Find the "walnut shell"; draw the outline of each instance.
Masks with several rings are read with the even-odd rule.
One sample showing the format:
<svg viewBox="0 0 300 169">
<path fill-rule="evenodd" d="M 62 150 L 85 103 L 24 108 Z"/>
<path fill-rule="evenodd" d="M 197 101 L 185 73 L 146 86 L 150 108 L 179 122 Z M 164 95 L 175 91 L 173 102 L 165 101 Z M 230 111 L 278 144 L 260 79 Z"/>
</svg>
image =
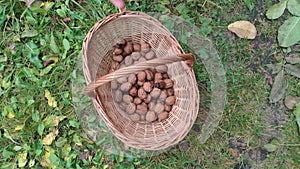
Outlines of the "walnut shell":
<svg viewBox="0 0 300 169">
<path fill-rule="evenodd" d="M 136 110 L 136 105 L 133 103 L 129 103 L 131 104 L 128 104 L 125 111 L 129 114 L 133 114 Z"/>
<path fill-rule="evenodd" d="M 140 121 L 145 121 L 146 119 L 145 115 L 140 115 Z"/>
<path fill-rule="evenodd" d="M 113 55 L 118 55 L 122 54 L 123 50 L 119 48 L 115 48 L 113 52 Z"/>
<path fill-rule="evenodd" d="M 128 83 L 129 81 L 132 85 L 136 84 L 137 78 L 135 74 L 130 74 L 128 77 Z"/>
<path fill-rule="evenodd" d="M 121 91 L 127 92 L 131 89 L 132 85 L 130 82 L 125 82 L 127 83 L 123 83 L 120 87 Z"/>
<path fill-rule="evenodd" d="M 141 115 L 145 115 L 147 112 L 147 105 L 141 104 L 139 105 L 137 105 L 136 109 L 136 113 L 140 114 Z"/>
<path fill-rule="evenodd" d="M 146 82 L 143 84 L 143 88 L 147 93 L 148 91 L 148 93 L 152 91 L 153 87 L 153 84 L 150 82 Z"/>
<path fill-rule="evenodd" d="M 135 113 L 131 115 L 129 115 L 129 117 L 132 121 L 136 122 L 140 121 L 140 115 L 136 113 Z"/>
<path fill-rule="evenodd" d="M 166 84 L 164 81 L 165 80 L 158 80 L 160 81 L 156 81 L 154 84 L 154 88 L 155 87 L 162 89 L 165 88 Z"/>
<path fill-rule="evenodd" d="M 123 56 L 121 55 L 113 55 L 113 60 L 118 62 L 122 62 L 123 60 Z"/>
<path fill-rule="evenodd" d="M 135 97 L 133 103 L 137 105 L 142 103 L 142 100 L 140 98 L 136 97 L 136 99 Z"/>
<path fill-rule="evenodd" d="M 158 65 L 160 66 L 156 66 L 155 69 L 158 73 L 163 73 L 167 72 L 168 68 L 166 65 Z"/>
<path fill-rule="evenodd" d="M 168 118 L 169 114 L 169 113 L 165 111 L 161 113 L 158 115 L 158 120 L 160 121 L 164 120 Z"/>
<path fill-rule="evenodd" d="M 138 91 L 138 97 L 141 99 L 146 99 L 147 98 L 147 94 L 145 90 L 143 88 L 139 88 Z"/>
<path fill-rule="evenodd" d="M 141 56 L 140 52 L 133 52 L 131 55 L 132 59 L 134 60 L 138 60 L 142 57 Z"/>
<path fill-rule="evenodd" d="M 159 95 L 159 99 L 162 101 L 165 101 L 167 97 L 167 94 L 165 92 L 161 92 L 160 97 Z"/>
<path fill-rule="evenodd" d="M 156 105 L 154 101 L 150 101 L 152 102 L 148 103 L 148 109 L 150 110 L 154 110 L 155 106 Z"/>
<path fill-rule="evenodd" d="M 144 57 L 141 57 L 138 61 L 139 63 L 147 61 Z"/>
<path fill-rule="evenodd" d="M 155 99 L 159 97 L 161 92 L 162 91 L 158 88 L 153 88 L 150 94 L 153 99 Z"/>
<path fill-rule="evenodd" d="M 134 51 L 138 52 L 141 51 L 141 45 L 139 44 L 134 44 L 133 47 Z"/>
<path fill-rule="evenodd" d="M 175 96 L 170 96 L 168 97 L 167 97 L 166 101 L 166 105 L 170 105 L 168 106 L 174 105 L 176 98 Z"/>
<path fill-rule="evenodd" d="M 169 79 L 169 75 L 167 73 L 163 73 L 162 77 L 163 75 L 163 79 Z"/>
<path fill-rule="evenodd" d="M 157 120 L 157 116 L 156 116 L 155 112 L 151 111 L 148 111 L 146 115 L 146 117 L 145 117 L 147 122 L 152 122 L 156 120 Z"/>
<path fill-rule="evenodd" d="M 119 39 L 116 41 L 116 45 L 119 47 L 124 47 L 126 44 L 126 40 L 124 39 Z"/>
<path fill-rule="evenodd" d="M 150 94 L 149 96 L 148 94 L 146 99 L 144 99 L 144 103 L 148 104 L 149 102 L 150 104 L 151 98 Z"/>
<path fill-rule="evenodd" d="M 148 60 L 153 59 L 155 56 L 155 52 L 151 50 L 145 54 L 145 58 Z"/>
<path fill-rule="evenodd" d="M 133 101 L 133 97 L 129 95 L 123 95 L 123 102 L 128 103 L 132 103 Z"/>
<path fill-rule="evenodd" d="M 154 108 L 154 111 L 158 114 L 162 113 L 163 112 L 165 107 L 164 106 L 162 103 L 157 103 Z"/>
<path fill-rule="evenodd" d="M 143 86 L 144 82 L 145 81 L 138 81 L 137 84 L 139 86 Z"/>
<path fill-rule="evenodd" d="M 136 87 L 132 87 L 129 91 L 129 94 L 134 97 L 137 96 L 137 88 Z"/>
</svg>

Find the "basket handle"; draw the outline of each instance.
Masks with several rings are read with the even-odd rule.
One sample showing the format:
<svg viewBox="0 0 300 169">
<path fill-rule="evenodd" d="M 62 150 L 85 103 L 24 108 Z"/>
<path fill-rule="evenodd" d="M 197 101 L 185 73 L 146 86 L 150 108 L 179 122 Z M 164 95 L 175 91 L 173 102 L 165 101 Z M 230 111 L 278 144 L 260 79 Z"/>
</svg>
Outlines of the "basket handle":
<svg viewBox="0 0 300 169">
<path fill-rule="evenodd" d="M 167 57 L 163 57 L 157 58 L 143 62 L 138 63 L 131 66 L 125 67 L 100 77 L 96 79 L 85 87 L 83 91 L 86 96 L 93 97 L 94 95 L 94 90 L 98 87 L 102 85 L 124 76 L 127 75 L 151 68 L 154 68 L 155 66 L 169 64 L 174 62 L 183 61 L 190 67 L 192 68 L 195 59 L 193 54 L 178 54 L 171 56 Z"/>
</svg>

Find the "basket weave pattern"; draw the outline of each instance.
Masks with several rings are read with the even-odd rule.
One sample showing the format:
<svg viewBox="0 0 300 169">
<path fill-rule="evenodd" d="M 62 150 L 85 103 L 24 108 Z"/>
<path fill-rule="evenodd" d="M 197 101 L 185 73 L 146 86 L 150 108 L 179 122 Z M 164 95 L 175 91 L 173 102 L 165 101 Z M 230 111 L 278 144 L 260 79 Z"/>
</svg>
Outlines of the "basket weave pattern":
<svg viewBox="0 0 300 169">
<path fill-rule="evenodd" d="M 183 61 L 174 62 L 174 56 L 184 53 L 178 42 L 166 28 L 153 18 L 143 13 L 139 12 L 128 11 L 111 15 L 98 22 L 89 32 L 84 41 L 82 50 L 83 68 L 85 77 L 87 84 L 91 84 L 97 81 L 97 86 L 90 85 L 88 86 L 94 88 L 95 95 L 92 99 L 95 107 L 98 113 L 115 136 L 128 146 L 139 149 L 150 150 L 160 150 L 176 144 L 184 138 L 190 130 L 196 119 L 199 107 L 199 94 L 193 70 Z M 109 74 L 109 69 L 112 62 L 112 47 L 118 39 L 124 39 L 131 40 L 135 43 L 148 42 L 158 57 L 157 61 L 162 61 L 162 63 L 168 63 L 168 73 L 174 82 L 174 93 L 177 98 L 168 118 L 162 122 L 144 123 L 133 122 L 118 111 L 113 100 L 109 81 L 129 72 L 136 72 L 141 69 L 151 66 L 150 61 L 118 70 L 115 73 Z M 157 64 L 154 59 L 153 64 Z M 170 58 L 169 60 L 163 58 Z"/>
</svg>

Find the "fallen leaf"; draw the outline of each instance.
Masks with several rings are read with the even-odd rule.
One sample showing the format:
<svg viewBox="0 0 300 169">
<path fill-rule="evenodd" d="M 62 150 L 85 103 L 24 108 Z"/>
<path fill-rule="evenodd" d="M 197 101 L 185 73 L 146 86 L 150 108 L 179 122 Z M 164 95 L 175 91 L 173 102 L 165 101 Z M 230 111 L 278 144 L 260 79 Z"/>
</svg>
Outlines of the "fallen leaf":
<svg viewBox="0 0 300 169">
<path fill-rule="evenodd" d="M 23 152 L 18 154 L 17 159 L 18 157 L 18 167 L 21 168 L 25 166 L 27 162 L 27 153 L 28 155 L 27 151 L 23 151 Z"/>
<path fill-rule="evenodd" d="M 294 109 L 296 104 L 300 101 L 300 98 L 298 97 L 290 96 L 290 95 L 286 97 L 285 100 L 285 106 L 289 109 Z"/>
<path fill-rule="evenodd" d="M 278 18 L 283 14 L 286 7 L 287 1 L 282 1 L 280 2 L 276 4 L 275 4 L 268 9 L 266 13 L 267 18 L 270 19 L 276 19 Z"/>
<path fill-rule="evenodd" d="M 300 134 L 300 103 L 299 101 L 296 105 L 296 107 L 294 111 L 294 113 L 296 117 L 296 121 L 298 126 L 299 132 Z"/>
<path fill-rule="evenodd" d="M 29 162 L 29 167 L 33 167 L 35 163 L 35 159 L 31 159 Z"/>
<path fill-rule="evenodd" d="M 272 152 L 276 151 L 278 147 L 276 147 L 278 146 L 270 143 L 269 144 L 265 144 L 263 147 L 266 151 L 271 152 Z"/>
<path fill-rule="evenodd" d="M 288 9 L 291 14 L 298 16 L 300 16 L 300 0 L 289 0 L 287 6 Z"/>
<path fill-rule="evenodd" d="M 26 29 L 22 32 L 21 37 L 22 38 L 29 37 L 33 37 L 39 34 L 38 33 L 36 30 L 26 30 Z"/>
<path fill-rule="evenodd" d="M 55 152 L 51 147 L 47 146 L 45 146 L 45 153 L 43 157 L 42 156 L 41 165 L 44 167 L 50 168 L 54 168 L 56 167 L 52 162 L 51 164 L 50 157 L 50 153 L 54 153 Z"/>
<path fill-rule="evenodd" d="M 9 117 L 10 119 L 15 117 L 14 113 L 11 111 L 9 111 L 7 115 L 8 119 Z"/>
<path fill-rule="evenodd" d="M 61 116 L 49 115 L 43 120 L 45 127 L 53 127 L 58 126 L 59 122 L 65 119 L 67 117 L 65 116 Z"/>
<path fill-rule="evenodd" d="M 59 49 L 55 41 L 55 36 L 54 38 L 53 32 L 51 32 L 50 43 L 50 48 L 54 53 L 58 54 L 59 53 Z"/>
<path fill-rule="evenodd" d="M 300 26 L 300 17 L 291 17 L 285 21 L 280 27 L 278 31 L 278 41 L 280 46 L 283 47 L 289 47 L 299 42 L 300 38 L 300 32 L 299 34 Z"/>
<path fill-rule="evenodd" d="M 17 125 L 14 130 L 14 131 L 18 131 L 23 129 L 24 125 Z"/>
<path fill-rule="evenodd" d="M 257 31 L 254 25 L 248 21 L 239 21 L 232 23 L 229 25 L 228 24 L 228 29 L 236 34 L 238 37 L 243 38 L 250 39 L 254 39 L 256 37 Z"/>
<path fill-rule="evenodd" d="M 32 6 L 30 5 L 36 0 L 26 0 L 26 6 L 28 7 Z"/>
<path fill-rule="evenodd" d="M 44 145 L 51 145 L 58 133 L 58 129 L 57 129 L 53 131 L 48 134 L 44 137 L 42 141 Z"/>
<path fill-rule="evenodd" d="M 271 91 L 270 96 L 270 103 L 275 103 L 282 99 L 282 98 L 285 93 L 285 91 L 287 87 L 287 83 L 284 77 L 284 73 L 285 74 L 283 70 L 278 73 L 278 74 L 275 78 Z"/>
<path fill-rule="evenodd" d="M 54 97 L 53 98 L 49 90 L 47 88 L 45 91 L 45 97 L 46 97 L 48 101 L 48 105 L 54 108 L 58 107 L 57 106 L 57 103 Z"/>
<path fill-rule="evenodd" d="M 289 64 L 286 64 L 285 67 L 286 72 L 298 78 L 300 78 L 300 68 L 298 66 Z"/>
<path fill-rule="evenodd" d="M 285 60 L 288 62 L 286 63 L 295 64 L 300 63 L 300 57 L 295 55 L 293 55 L 285 57 Z"/>
</svg>

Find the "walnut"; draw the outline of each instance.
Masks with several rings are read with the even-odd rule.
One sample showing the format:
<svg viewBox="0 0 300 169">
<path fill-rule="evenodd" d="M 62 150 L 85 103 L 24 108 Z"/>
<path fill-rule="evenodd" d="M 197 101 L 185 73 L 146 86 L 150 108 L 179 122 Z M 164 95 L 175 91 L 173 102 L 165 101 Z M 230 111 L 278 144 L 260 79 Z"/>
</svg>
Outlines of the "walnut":
<svg viewBox="0 0 300 169">
<path fill-rule="evenodd" d="M 145 117 L 147 122 L 152 122 L 156 120 L 157 120 L 157 116 L 156 116 L 155 112 L 151 111 L 148 111 L 146 115 L 146 117 Z"/>
<path fill-rule="evenodd" d="M 167 97 L 166 91 L 165 93 L 164 91 L 162 92 L 161 93 L 159 97 L 160 100 L 165 101 L 165 100 Z"/>
<path fill-rule="evenodd" d="M 158 114 L 162 113 L 164 110 L 164 105 L 161 103 L 157 103 L 154 108 L 154 111 Z"/>
<path fill-rule="evenodd" d="M 148 104 L 149 102 L 150 104 L 151 98 L 150 94 L 149 96 L 148 94 L 146 99 L 144 99 L 144 103 Z"/>
<path fill-rule="evenodd" d="M 174 105 L 176 98 L 175 96 L 170 96 L 168 97 L 167 97 L 166 101 L 166 105 L 170 105 L 168 106 Z"/>
<path fill-rule="evenodd" d="M 116 42 L 117 47 L 120 48 L 124 47 L 126 44 L 126 40 L 124 39 L 118 39 Z"/>
<path fill-rule="evenodd" d="M 132 59 L 135 60 L 139 60 L 141 58 L 141 54 L 138 52 L 133 52 L 131 55 Z"/>
<path fill-rule="evenodd" d="M 121 91 L 127 92 L 131 89 L 132 85 L 130 82 L 125 82 L 127 83 L 123 83 L 120 87 Z"/>
<path fill-rule="evenodd" d="M 156 66 L 155 69 L 158 73 L 163 73 L 167 72 L 168 68 L 166 65 L 158 65 L 160 66 Z"/>
<path fill-rule="evenodd" d="M 132 121 L 136 122 L 140 121 L 140 115 L 136 113 L 135 113 L 131 115 L 129 115 L 129 117 Z"/>
<path fill-rule="evenodd" d="M 113 60 L 118 62 L 122 62 L 123 58 L 123 56 L 121 55 L 113 55 Z"/>
<path fill-rule="evenodd" d="M 152 98 L 156 99 L 157 98 L 160 96 L 161 90 L 158 88 L 153 88 L 153 89 L 150 94 Z"/>
<path fill-rule="evenodd" d="M 123 97 L 122 94 L 123 93 L 119 90 L 117 90 L 113 93 L 115 94 L 113 96 L 115 97 L 113 97 L 116 102 L 121 102 Z"/>
<path fill-rule="evenodd" d="M 144 43 L 141 44 L 141 51 L 147 51 L 151 48 L 149 44 L 144 42 Z"/>
<path fill-rule="evenodd" d="M 132 42 L 127 42 L 127 43 L 124 48 L 124 51 L 122 55 L 125 56 L 123 55 L 127 56 L 125 55 L 130 55 L 133 51 L 133 47 Z"/>
<path fill-rule="evenodd" d="M 153 59 L 155 56 L 155 52 L 151 50 L 145 54 L 145 58 L 148 60 Z"/>
<path fill-rule="evenodd" d="M 164 81 L 165 80 L 160 80 L 158 81 L 157 81 L 154 83 L 154 87 L 161 88 L 161 89 L 165 88 L 166 84 Z"/>
<path fill-rule="evenodd" d="M 117 89 L 118 88 L 118 84 L 116 80 L 112 80 L 114 81 L 111 81 L 111 89 Z"/>
<path fill-rule="evenodd" d="M 168 88 L 166 89 L 173 87 L 173 80 L 169 79 L 166 79 L 164 80 L 165 84 L 165 88 Z"/>
<path fill-rule="evenodd" d="M 155 73 L 154 77 L 154 81 L 158 81 L 163 79 L 161 78 L 163 78 L 161 73 Z"/>
<path fill-rule="evenodd" d="M 122 54 L 123 50 L 119 48 L 115 48 L 113 52 L 113 55 L 118 55 Z"/>
<path fill-rule="evenodd" d="M 126 103 L 130 103 L 133 102 L 133 97 L 129 95 L 124 95 L 123 97 L 123 101 Z"/>
<path fill-rule="evenodd" d="M 145 82 L 143 85 L 143 89 L 147 92 L 151 92 L 153 87 L 153 84 L 150 82 Z"/>
<path fill-rule="evenodd" d="M 140 114 L 141 115 L 145 115 L 147 112 L 147 105 L 141 104 L 139 105 L 137 105 L 136 109 L 136 113 Z"/>
<path fill-rule="evenodd" d="M 129 103 L 126 108 L 126 112 L 129 114 L 133 114 L 136 110 L 136 105 L 133 103 Z"/>
<path fill-rule="evenodd" d="M 170 112 L 172 108 L 171 106 L 165 106 L 165 111 Z"/>
<path fill-rule="evenodd" d="M 124 76 L 117 79 L 118 84 L 119 83 L 122 84 L 127 82 L 127 78 Z"/>
<path fill-rule="evenodd" d="M 169 114 L 169 113 L 165 111 L 161 113 L 158 115 L 159 122 L 160 121 L 164 120 L 168 118 Z"/>
<path fill-rule="evenodd" d="M 174 95 L 174 89 L 172 88 L 168 88 L 170 89 L 166 89 L 166 92 L 167 96 L 171 96 Z"/>
<path fill-rule="evenodd" d="M 154 76 L 153 72 L 150 70 L 145 70 L 146 75 L 146 79 L 150 81 L 153 80 Z"/>
<path fill-rule="evenodd" d="M 135 74 L 130 74 L 128 77 L 128 83 L 129 81 L 132 85 L 136 84 L 137 78 Z"/>
<path fill-rule="evenodd" d="M 133 103 L 137 105 L 142 103 L 142 100 L 140 98 L 136 97 L 136 99 L 135 97 Z"/>
<path fill-rule="evenodd" d="M 133 64 L 133 60 L 131 56 L 127 56 L 127 58 L 126 56 L 124 62 L 126 66 L 129 66 Z"/>
<path fill-rule="evenodd" d="M 150 101 L 152 102 L 148 103 L 148 109 L 150 110 L 154 110 L 155 106 L 156 105 L 154 101 Z"/>
<path fill-rule="evenodd" d="M 138 61 L 139 63 L 142 62 L 148 61 L 143 57 L 141 57 Z"/>
<path fill-rule="evenodd" d="M 129 91 L 129 93 L 130 95 L 135 97 L 136 95 L 137 97 L 137 88 L 136 87 L 132 87 Z"/>
<path fill-rule="evenodd" d="M 138 73 L 137 77 L 139 81 L 145 81 L 146 75 L 145 71 L 142 71 L 138 72 Z"/>
<path fill-rule="evenodd" d="M 144 82 L 145 81 L 138 81 L 137 84 L 139 86 L 143 86 Z"/>
<path fill-rule="evenodd" d="M 134 44 L 133 47 L 134 51 L 138 52 L 141 51 L 141 45 L 139 44 Z"/>
<path fill-rule="evenodd" d="M 163 79 L 169 79 L 169 75 L 166 73 L 165 73 L 161 76 L 163 76 Z"/>
<path fill-rule="evenodd" d="M 147 98 L 147 94 L 145 90 L 143 88 L 139 88 L 138 91 L 138 96 L 140 99 L 144 99 Z"/>
</svg>

